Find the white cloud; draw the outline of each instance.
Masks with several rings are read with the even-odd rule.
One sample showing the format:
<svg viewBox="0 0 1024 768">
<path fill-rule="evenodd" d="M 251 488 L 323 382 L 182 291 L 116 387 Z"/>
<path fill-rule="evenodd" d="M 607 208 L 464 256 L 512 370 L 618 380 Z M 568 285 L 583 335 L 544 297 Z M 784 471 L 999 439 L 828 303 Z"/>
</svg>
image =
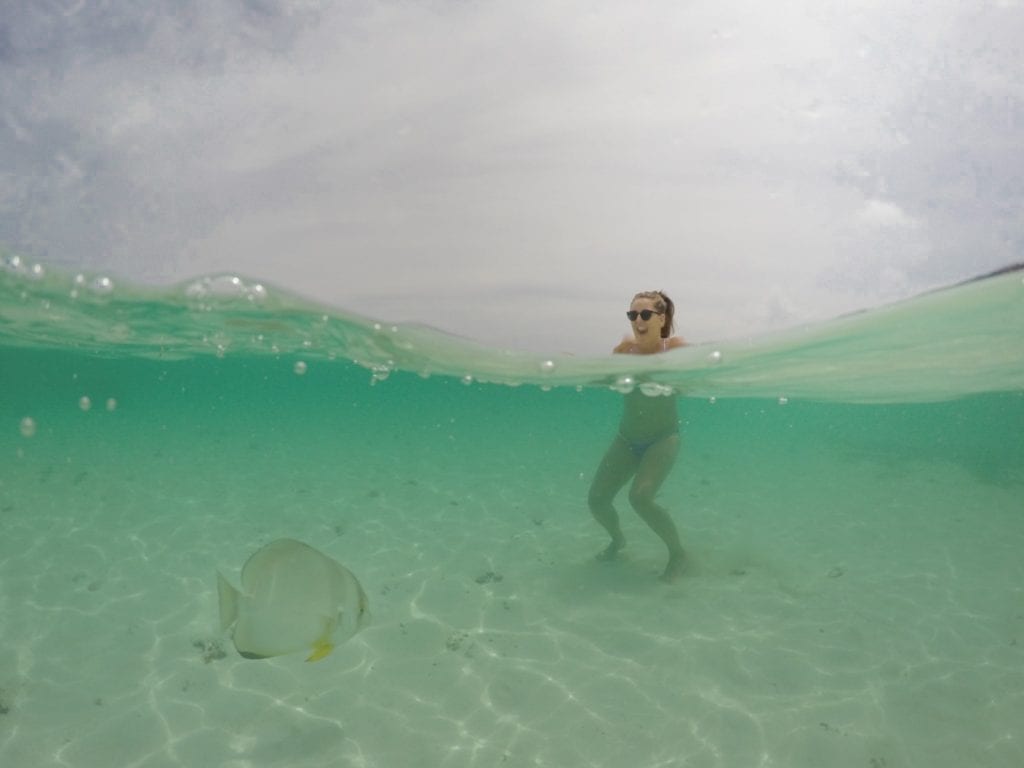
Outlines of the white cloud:
<svg viewBox="0 0 1024 768">
<path fill-rule="evenodd" d="M 919 226 L 918 222 L 904 211 L 897 205 L 891 202 L 877 199 L 869 199 L 864 201 L 863 205 L 859 213 L 860 220 L 870 228 L 892 228 L 913 230 Z"/>
</svg>

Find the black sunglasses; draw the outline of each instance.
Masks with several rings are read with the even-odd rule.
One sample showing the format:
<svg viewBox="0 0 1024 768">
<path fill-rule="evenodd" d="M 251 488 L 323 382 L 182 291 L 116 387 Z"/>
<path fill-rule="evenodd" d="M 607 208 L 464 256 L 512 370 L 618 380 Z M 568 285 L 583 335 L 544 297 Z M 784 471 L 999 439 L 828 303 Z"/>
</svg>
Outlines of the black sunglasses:
<svg viewBox="0 0 1024 768">
<path fill-rule="evenodd" d="M 638 316 L 645 321 L 649 321 L 654 314 L 661 315 L 665 313 L 649 309 L 645 309 L 640 311 L 632 310 L 626 311 L 626 316 L 631 322 L 637 320 Z"/>
</svg>

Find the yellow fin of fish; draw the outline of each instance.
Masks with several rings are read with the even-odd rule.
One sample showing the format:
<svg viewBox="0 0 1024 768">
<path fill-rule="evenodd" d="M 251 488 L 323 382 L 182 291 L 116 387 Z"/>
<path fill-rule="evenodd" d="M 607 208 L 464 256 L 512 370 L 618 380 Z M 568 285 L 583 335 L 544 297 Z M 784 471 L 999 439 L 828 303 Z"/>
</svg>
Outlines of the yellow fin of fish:
<svg viewBox="0 0 1024 768">
<path fill-rule="evenodd" d="M 329 638 L 322 638 L 313 646 L 312 653 L 306 660 L 308 662 L 316 662 L 328 656 L 334 650 L 334 645 L 330 642 Z"/>
</svg>

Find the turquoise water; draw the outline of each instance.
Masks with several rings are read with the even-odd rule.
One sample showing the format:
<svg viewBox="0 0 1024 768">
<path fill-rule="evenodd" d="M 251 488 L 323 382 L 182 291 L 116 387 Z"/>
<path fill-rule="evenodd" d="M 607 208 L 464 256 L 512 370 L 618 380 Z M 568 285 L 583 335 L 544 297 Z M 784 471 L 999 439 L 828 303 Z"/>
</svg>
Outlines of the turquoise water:
<svg viewBox="0 0 1024 768">
<path fill-rule="evenodd" d="M 97 276 L 62 275 L 7 257 L 0 272 L 0 766 L 858 766 L 1018 766 L 1024 763 L 1024 350 L 1024 286 L 1019 271 L 941 291 L 902 304 L 759 339 L 704 344 L 652 359 L 550 357 L 491 349 L 422 328 L 395 326 L 312 305 L 246 278 L 205 278 L 166 290 L 141 289 Z M 299 656 L 243 660 L 218 629 L 215 571 L 235 580 L 248 555 L 278 536 L 306 540 L 352 569 L 369 595 L 373 624 L 319 663 Z M 662 585 L 663 546 L 620 502 L 629 547 L 616 564 L 594 561 L 605 539 L 585 508 L 588 482 L 616 427 L 623 393 L 637 386 L 652 396 L 682 395 L 683 451 L 660 496 L 681 529 L 691 568 L 679 583 Z"/>
</svg>

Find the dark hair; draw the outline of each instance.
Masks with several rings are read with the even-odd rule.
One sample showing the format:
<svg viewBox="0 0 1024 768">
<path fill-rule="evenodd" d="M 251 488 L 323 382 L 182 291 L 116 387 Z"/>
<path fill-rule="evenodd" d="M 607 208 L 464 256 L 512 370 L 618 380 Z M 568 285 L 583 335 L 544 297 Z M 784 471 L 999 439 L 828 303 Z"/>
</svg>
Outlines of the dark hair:
<svg viewBox="0 0 1024 768">
<path fill-rule="evenodd" d="M 674 330 L 674 303 L 663 291 L 647 291 L 638 293 L 634 296 L 634 300 L 639 298 L 652 299 L 655 303 L 655 309 L 664 315 L 665 321 L 662 326 L 660 334 L 662 338 L 668 338 Z"/>
</svg>

